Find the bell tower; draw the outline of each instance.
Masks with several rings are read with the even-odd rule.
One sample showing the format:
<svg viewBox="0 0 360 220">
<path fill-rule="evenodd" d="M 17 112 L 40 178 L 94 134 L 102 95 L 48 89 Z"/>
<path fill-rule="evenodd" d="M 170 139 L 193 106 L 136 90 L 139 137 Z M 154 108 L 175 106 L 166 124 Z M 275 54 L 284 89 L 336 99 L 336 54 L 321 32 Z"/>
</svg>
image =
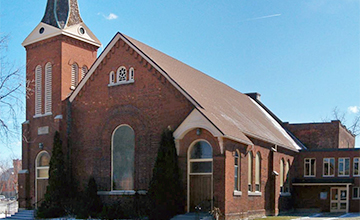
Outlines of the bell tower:
<svg viewBox="0 0 360 220">
<path fill-rule="evenodd" d="M 45 155 L 51 156 L 54 135 L 56 131 L 59 131 L 62 138 L 66 140 L 66 121 L 65 123 L 67 98 L 86 74 L 88 70 L 97 58 L 97 49 L 101 46 L 100 42 L 83 21 L 80 15 L 77 0 L 47 0 L 47 3 L 44 15 L 41 21 L 24 41 L 22 44 L 26 50 L 26 78 L 30 91 L 26 100 L 26 120 L 23 124 L 22 165 L 23 170 L 19 174 L 19 205 L 23 208 L 35 207 L 37 202 L 41 201 L 46 190 L 48 174 L 43 171 L 48 165 L 45 160 L 40 159 Z"/>
</svg>

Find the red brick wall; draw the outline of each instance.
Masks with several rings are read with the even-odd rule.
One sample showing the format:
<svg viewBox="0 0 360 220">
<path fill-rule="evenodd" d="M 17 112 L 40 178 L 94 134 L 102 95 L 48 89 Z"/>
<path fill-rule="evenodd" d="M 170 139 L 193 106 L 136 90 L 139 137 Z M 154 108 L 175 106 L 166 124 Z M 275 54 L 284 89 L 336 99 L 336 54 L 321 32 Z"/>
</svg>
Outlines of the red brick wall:
<svg viewBox="0 0 360 220">
<path fill-rule="evenodd" d="M 169 126 L 174 130 L 185 118 L 193 108 L 192 104 L 159 73 L 147 63 L 134 51 L 122 41 L 116 44 L 92 75 L 73 102 L 71 107 L 72 115 L 72 131 L 70 140 L 73 175 L 81 188 L 86 184 L 92 174 L 95 178 L 100 191 L 111 191 L 111 139 L 114 129 L 121 124 L 129 124 L 135 131 L 135 159 L 134 190 L 147 190 L 150 182 L 160 140 L 162 132 Z M 128 71 L 131 66 L 135 69 L 135 83 L 126 84 L 109 87 L 109 73 L 116 70 L 121 66 L 125 66 Z"/>
<path fill-rule="evenodd" d="M 284 123 L 284 126 L 288 129 L 309 149 L 324 149 L 331 148 L 335 149 L 336 148 L 353 148 L 355 144 L 355 138 L 345 127 L 341 125 L 340 121 L 332 121 L 328 123 L 316 123 L 294 124 Z"/>
<path fill-rule="evenodd" d="M 23 169 L 29 171 L 28 177 L 30 181 L 24 185 L 29 185 L 29 192 L 19 192 L 22 194 L 26 194 L 31 198 L 26 198 L 30 205 L 35 204 L 35 160 L 38 153 L 45 149 L 51 156 L 54 135 L 55 131 L 60 131 L 63 140 L 66 140 L 66 131 L 61 129 L 61 120 L 54 120 L 55 116 L 63 114 L 66 106 L 66 101 L 62 101 L 71 93 L 69 83 L 71 80 L 71 62 L 76 61 L 81 68 L 84 64 L 90 67 L 96 58 L 97 47 L 73 39 L 65 36 L 57 36 L 52 38 L 26 46 L 27 56 L 26 75 L 27 81 L 31 83 L 29 87 L 32 91 L 26 101 L 26 117 L 27 123 L 23 125 L 23 135 L 27 138 L 23 140 L 22 152 Z M 42 114 L 44 113 L 45 99 L 45 66 L 49 61 L 52 65 L 52 115 L 34 118 L 35 112 L 35 94 L 34 90 L 35 84 L 35 69 L 37 65 L 41 65 L 42 69 Z M 49 133 L 44 135 L 38 135 L 38 127 L 49 126 Z M 43 143 L 44 148 L 39 150 L 39 143 Z M 22 188 L 20 191 L 26 189 Z M 79 73 L 81 72 L 79 68 Z"/>
</svg>

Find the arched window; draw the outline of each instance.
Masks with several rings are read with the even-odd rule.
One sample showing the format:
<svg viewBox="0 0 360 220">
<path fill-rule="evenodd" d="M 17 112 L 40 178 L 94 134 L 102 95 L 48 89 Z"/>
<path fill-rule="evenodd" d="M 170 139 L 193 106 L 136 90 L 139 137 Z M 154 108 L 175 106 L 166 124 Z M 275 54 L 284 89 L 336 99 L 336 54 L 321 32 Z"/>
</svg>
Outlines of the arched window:
<svg viewBox="0 0 360 220">
<path fill-rule="evenodd" d="M 234 158 L 234 190 L 237 191 L 241 191 L 240 188 L 240 161 L 239 152 L 237 151 L 235 151 Z"/>
<path fill-rule="evenodd" d="M 260 192 L 261 190 L 261 157 L 259 151 L 256 155 L 255 162 L 255 191 Z"/>
<path fill-rule="evenodd" d="M 115 82 L 115 75 L 114 71 L 111 71 L 109 75 L 109 84 L 114 84 Z"/>
<path fill-rule="evenodd" d="M 285 173 L 284 180 L 284 192 L 286 193 L 290 192 L 290 176 L 289 178 L 290 174 L 289 173 L 290 163 L 288 160 L 285 166 L 285 170 L 284 175 Z"/>
<path fill-rule="evenodd" d="M 36 167 L 36 175 L 37 179 L 48 179 L 49 175 L 49 169 L 50 157 L 48 153 L 44 151 L 37 156 Z"/>
<path fill-rule="evenodd" d="M 81 78 L 83 79 L 87 73 L 88 71 L 88 67 L 84 65 L 81 70 L 82 70 L 81 74 Z"/>
<path fill-rule="evenodd" d="M 190 164 L 190 174 L 197 173 L 212 173 L 212 147 L 207 142 L 203 141 L 197 141 L 192 147 L 190 152 L 190 156 L 189 160 Z"/>
<path fill-rule="evenodd" d="M 248 191 L 252 191 L 253 190 L 252 183 L 253 171 L 252 167 L 253 163 L 253 155 L 251 151 L 248 154 Z"/>
<path fill-rule="evenodd" d="M 38 65 L 35 70 L 35 115 L 41 115 L 42 111 L 42 75 L 42 69 L 40 65 Z"/>
<path fill-rule="evenodd" d="M 112 136 L 112 190 L 134 190 L 134 161 L 135 139 L 135 135 L 133 130 L 130 126 L 126 125 L 121 125 L 115 129 Z"/>
<path fill-rule="evenodd" d="M 51 113 L 52 109 L 52 65 L 50 62 L 46 64 L 45 69 L 45 114 L 47 113 Z"/>
<path fill-rule="evenodd" d="M 125 67 L 121 66 L 117 71 L 117 81 L 118 83 L 122 82 L 126 82 L 127 80 L 127 72 Z"/>
<path fill-rule="evenodd" d="M 284 192 L 284 161 L 285 160 L 281 159 L 280 164 L 280 172 L 279 177 L 280 175 L 280 192 Z"/>
<path fill-rule="evenodd" d="M 129 70 L 129 81 L 134 81 L 134 69 L 132 66 Z"/>
<path fill-rule="evenodd" d="M 75 89 L 79 80 L 78 81 L 79 72 L 79 68 L 77 63 L 73 63 L 75 64 L 72 64 L 71 80 L 71 88 L 72 90 Z"/>
</svg>

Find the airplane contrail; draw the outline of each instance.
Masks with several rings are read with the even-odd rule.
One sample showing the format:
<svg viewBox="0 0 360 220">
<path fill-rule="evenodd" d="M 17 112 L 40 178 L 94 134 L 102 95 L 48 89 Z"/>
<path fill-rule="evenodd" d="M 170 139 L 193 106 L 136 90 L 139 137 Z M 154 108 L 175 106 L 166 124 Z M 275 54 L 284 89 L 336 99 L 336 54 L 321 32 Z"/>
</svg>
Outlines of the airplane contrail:
<svg viewBox="0 0 360 220">
<path fill-rule="evenodd" d="M 268 18 L 281 16 L 281 14 L 272 14 L 274 15 L 270 15 L 253 18 L 247 19 L 244 21 L 248 21 L 257 20 L 264 19 Z"/>
</svg>

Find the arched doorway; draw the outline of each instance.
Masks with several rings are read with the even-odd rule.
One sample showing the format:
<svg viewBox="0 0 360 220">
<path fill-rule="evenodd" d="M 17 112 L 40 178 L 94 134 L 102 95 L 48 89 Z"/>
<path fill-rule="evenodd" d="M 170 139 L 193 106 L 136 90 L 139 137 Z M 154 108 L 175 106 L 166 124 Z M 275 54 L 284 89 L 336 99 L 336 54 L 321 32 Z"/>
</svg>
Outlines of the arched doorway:
<svg viewBox="0 0 360 220">
<path fill-rule="evenodd" d="M 44 197 L 48 183 L 49 173 L 49 169 L 50 155 L 45 151 L 41 151 L 38 155 L 35 162 L 36 166 L 35 178 L 36 180 L 36 189 L 35 193 L 36 199 L 36 206 L 44 200 Z"/>
<path fill-rule="evenodd" d="M 188 154 L 188 212 L 194 212 L 196 207 L 200 207 L 202 212 L 207 212 L 211 210 L 213 205 L 212 197 L 213 191 L 213 162 L 212 147 L 207 141 L 203 140 L 197 140 L 189 147 Z"/>
</svg>

